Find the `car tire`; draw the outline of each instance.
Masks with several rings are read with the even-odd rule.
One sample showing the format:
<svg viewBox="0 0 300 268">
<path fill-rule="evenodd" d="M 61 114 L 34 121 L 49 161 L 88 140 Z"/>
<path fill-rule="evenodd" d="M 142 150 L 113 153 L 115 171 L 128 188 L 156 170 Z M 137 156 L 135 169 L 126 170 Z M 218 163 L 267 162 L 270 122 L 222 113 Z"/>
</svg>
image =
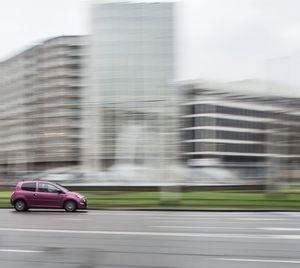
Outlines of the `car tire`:
<svg viewBox="0 0 300 268">
<path fill-rule="evenodd" d="M 23 200 L 16 200 L 14 203 L 14 207 L 17 212 L 22 212 L 27 210 L 28 209 L 25 201 Z"/>
<path fill-rule="evenodd" d="M 70 212 L 75 212 L 77 208 L 76 203 L 74 201 L 70 200 L 69 200 L 64 203 L 64 207 L 65 211 Z"/>
</svg>

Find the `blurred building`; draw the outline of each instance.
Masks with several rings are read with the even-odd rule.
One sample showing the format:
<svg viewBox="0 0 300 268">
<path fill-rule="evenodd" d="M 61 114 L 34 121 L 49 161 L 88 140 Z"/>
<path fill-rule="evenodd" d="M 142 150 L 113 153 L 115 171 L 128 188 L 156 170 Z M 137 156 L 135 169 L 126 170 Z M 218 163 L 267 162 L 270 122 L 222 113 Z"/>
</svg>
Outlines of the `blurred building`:
<svg viewBox="0 0 300 268">
<path fill-rule="evenodd" d="M 192 167 L 200 167 L 209 166 L 227 168 L 233 170 L 240 178 L 259 179 L 269 177 L 270 167 L 279 169 L 283 172 L 289 173 L 298 169 L 300 154 L 299 140 L 300 136 L 300 98 L 283 86 L 273 85 L 259 81 L 246 80 L 232 83 L 218 83 L 210 81 L 195 81 L 183 83 L 181 87 L 184 101 L 182 108 L 182 132 L 184 160 Z"/>
<path fill-rule="evenodd" d="M 80 109 L 81 72 L 83 51 L 83 37 L 77 36 L 60 36 L 46 41 L 22 52 L 0 63 L 0 92 L 1 96 L 0 117 L 0 174 L 5 175 L 20 174 L 64 166 L 77 165 L 79 161 Z"/>
<path fill-rule="evenodd" d="M 83 93 L 83 122 L 82 162 L 85 169 L 97 171 L 119 166 L 150 165 L 158 167 L 178 158 L 178 151 L 176 147 L 178 127 L 177 122 L 178 115 L 176 101 L 178 101 L 176 91 L 172 85 L 174 64 L 174 4 L 169 2 L 161 3 L 135 3 L 112 1 L 105 1 L 108 3 L 94 4 L 92 12 L 92 31 L 89 44 L 89 57 L 87 61 L 87 71 L 85 87 Z"/>
</svg>

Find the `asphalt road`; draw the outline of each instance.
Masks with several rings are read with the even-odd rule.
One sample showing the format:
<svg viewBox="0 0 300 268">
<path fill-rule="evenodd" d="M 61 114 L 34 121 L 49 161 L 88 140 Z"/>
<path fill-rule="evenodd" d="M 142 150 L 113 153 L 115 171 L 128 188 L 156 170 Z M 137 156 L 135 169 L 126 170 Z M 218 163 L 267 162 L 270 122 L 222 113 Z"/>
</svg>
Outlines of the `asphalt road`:
<svg viewBox="0 0 300 268">
<path fill-rule="evenodd" d="M 300 267 L 300 213 L 261 212 L 257 213 L 181 212 L 97 211 L 89 211 L 73 213 L 68 213 L 57 211 L 35 211 L 24 213 L 17 213 L 12 210 L 0 210 L 0 268 L 36 268 L 66 268 L 70 267 L 83 268 L 109 267 L 124 268 L 149 268 L 160 267 L 164 268 L 183 267 L 192 268 L 197 267 L 212 268 L 259 267 Z"/>
</svg>

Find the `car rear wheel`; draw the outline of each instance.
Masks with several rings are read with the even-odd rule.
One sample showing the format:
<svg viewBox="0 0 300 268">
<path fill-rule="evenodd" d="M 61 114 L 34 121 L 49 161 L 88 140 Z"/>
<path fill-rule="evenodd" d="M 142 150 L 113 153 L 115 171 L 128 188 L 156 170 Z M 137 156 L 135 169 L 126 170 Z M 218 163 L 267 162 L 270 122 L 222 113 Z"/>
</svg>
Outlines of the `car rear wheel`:
<svg viewBox="0 0 300 268">
<path fill-rule="evenodd" d="M 14 204 L 14 207 L 16 211 L 20 212 L 25 211 L 27 210 L 27 206 L 25 202 L 26 201 L 20 200 L 16 200 Z"/>
<path fill-rule="evenodd" d="M 70 201 L 66 201 L 64 205 L 64 209 L 68 212 L 72 212 L 76 211 L 77 207 L 74 201 L 68 200 Z"/>
</svg>

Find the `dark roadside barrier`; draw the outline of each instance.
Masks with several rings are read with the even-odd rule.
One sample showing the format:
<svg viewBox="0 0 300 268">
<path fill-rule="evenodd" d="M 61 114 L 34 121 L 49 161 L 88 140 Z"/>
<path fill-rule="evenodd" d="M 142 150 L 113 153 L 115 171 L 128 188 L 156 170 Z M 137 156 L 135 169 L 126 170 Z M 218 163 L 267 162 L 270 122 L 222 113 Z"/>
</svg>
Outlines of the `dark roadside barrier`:
<svg viewBox="0 0 300 268">
<path fill-rule="evenodd" d="M 170 189 L 171 191 L 177 189 L 181 192 L 206 191 L 264 191 L 265 187 L 264 185 L 195 185 L 197 186 L 187 185 L 181 186 L 175 185 L 153 186 L 124 186 L 119 185 L 101 186 L 97 185 L 93 186 L 89 185 L 88 186 L 82 185 L 69 185 L 65 185 L 69 190 L 76 191 L 96 191 L 123 192 L 159 192 L 165 189 L 166 190 Z"/>
<path fill-rule="evenodd" d="M 205 191 L 264 191 L 265 185 L 261 184 L 245 185 L 189 185 L 168 185 L 148 186 L 142 185 L 144 186 L 136 185 L 131 186 L 125 185 L 95 185 L 73 184 L 60 184 L 72 191 L 94 191 L 125 192 L 159 192 L 163 189 L 172 189 L 178 188 L 182 192 Z M 0 184 L 0 191 L 13 191 L 16 184 Z"/>
</svg>

